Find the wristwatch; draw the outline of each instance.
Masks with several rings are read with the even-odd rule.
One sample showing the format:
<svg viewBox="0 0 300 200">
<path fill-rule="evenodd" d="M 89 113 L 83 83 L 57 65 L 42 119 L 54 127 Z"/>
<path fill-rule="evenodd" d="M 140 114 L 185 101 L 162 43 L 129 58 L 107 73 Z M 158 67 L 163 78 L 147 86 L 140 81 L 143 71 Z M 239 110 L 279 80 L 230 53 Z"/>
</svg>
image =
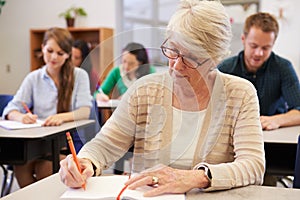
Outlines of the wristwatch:
<svg viewBox="0 0 300 200">
<path fill-rule="evenodd" d="M 94 173 L 93 176 L 96 176 L 96 172 L 97 168 L 93 162 L 90 163 L 92 164 Z"/>
<path fill-rule="evenodd" d="M 206 165 L 201 165 L 196 169 L 201 170 L 203 170 L 205 175 L 207 178 L 209 182 L 209 186 L 208 187 L 210 186 L 212 177 L 211 173 L 209 169 Z"/>
</svg>

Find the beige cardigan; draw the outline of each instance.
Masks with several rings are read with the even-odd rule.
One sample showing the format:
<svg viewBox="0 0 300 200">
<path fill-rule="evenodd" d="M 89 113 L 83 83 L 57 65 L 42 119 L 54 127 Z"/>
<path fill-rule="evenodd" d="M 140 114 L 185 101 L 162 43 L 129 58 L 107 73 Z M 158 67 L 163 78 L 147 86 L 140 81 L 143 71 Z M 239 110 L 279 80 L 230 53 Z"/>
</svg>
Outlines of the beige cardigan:
<svg viewBox="0 0 300 200">
<path fill-rule="evenodd" d="M 211 187 L 207 188 L 206 191 L 226 189 L 254 184 L 262 184 L 265 167 L 265 163 L 262 130 L 259 118 L 259 109 L 258 100 L 255 89 L 251 83 L 243 79 L 222 73 L 218 71 L 210 102 L 206 114 L 200 134 L 194 157 L 192 169 L 196 169 L 201 164 L 206 164 L 210 169 L 212 176 Z M 101 170 L 110 166 L 124 154 L 134 142 L 133 172 L 138 172 L 161 163 L 168 165 L 170 157 L 170 147 L 172 135 L 172 79 L 168 73 L 152 74 L 140 79 L 125 93 L 120 104 L 113 114 L 93 140 L 85 145 L 79 153 L 80 157 L 90 158 L 97 168 L 96 175 L 101 174 Z"/>
</svg>

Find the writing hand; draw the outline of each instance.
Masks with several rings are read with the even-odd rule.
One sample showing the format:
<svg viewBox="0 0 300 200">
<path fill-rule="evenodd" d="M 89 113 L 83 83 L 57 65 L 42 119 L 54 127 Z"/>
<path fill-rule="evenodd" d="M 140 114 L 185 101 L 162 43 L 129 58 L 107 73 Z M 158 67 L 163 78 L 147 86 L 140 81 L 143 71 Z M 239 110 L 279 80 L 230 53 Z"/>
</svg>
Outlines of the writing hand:
<svg viewBox="0 0 300 200">
<path fill-rule="evenodd" d="M 29 113 L 24 114 L 22 118 L 22 123 L 27 124 L 31 124 L 36 123 L 36 122 L 38 118 L 38 116 L 34 114 L 30 113 L 32 112 L 27 112 Z"/>
<path fill-rule="evenodd" d="M 74 188 L 81 188 L 84 183 L 86 182 L 87 178 L 91 177 L 94 173 L 92 164 L 89 160 L 81 158 L 78 158 L 82 172 L 82 173 L 79 172 L 72 156 L 73 155 L 68 155 L 66 158 L 60 161 L 60 168 L 59 173 L 61 180 L 66 186 Z"/>
</svg>

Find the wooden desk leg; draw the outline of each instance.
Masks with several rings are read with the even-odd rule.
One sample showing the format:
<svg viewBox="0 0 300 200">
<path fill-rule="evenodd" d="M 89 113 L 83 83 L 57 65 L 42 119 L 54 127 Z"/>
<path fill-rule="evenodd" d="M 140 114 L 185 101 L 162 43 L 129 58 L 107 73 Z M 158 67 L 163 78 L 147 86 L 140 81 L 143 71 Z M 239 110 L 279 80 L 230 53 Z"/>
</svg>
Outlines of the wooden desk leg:
<svg viewBox="0 0 300 200">
<path fill-rule="evenodd" d="M 53 139 L 52 142 L 52 156 L 53 160 L 51 161 L 53 161 L 52 166 L 53 164 L 53 174 L 58 172 L 59 168 L 59 155 L 60 151 L 58 137 L 57 137 Z"/>
</svg>

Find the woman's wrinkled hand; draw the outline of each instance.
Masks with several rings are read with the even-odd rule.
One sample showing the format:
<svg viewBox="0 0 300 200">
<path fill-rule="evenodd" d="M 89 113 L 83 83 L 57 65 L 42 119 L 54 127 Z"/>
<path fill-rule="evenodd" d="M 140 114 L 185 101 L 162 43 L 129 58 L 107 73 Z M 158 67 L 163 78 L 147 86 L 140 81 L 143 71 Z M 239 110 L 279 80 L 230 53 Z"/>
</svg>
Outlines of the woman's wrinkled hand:
<svg viewBox="0 0 300 200">
<path fill-rule="evenodd" d="M 125 183 L 129 189 L 135 189 L 142 186 L 147 185 L 153 186 L 153 189 L 144 193 L 144 196 L 155 196 L 160 195 L 166 193 L 184 193 L 194 188 L 202 188 L 207 187 L 208 181 L 204 174 L 204 170 L 182 170 L 176 169 L 163 165 L 159 165 L 152 168 L 148 169 L 144 171 L 139 174 L 133 176 Z"/>
</svg>

